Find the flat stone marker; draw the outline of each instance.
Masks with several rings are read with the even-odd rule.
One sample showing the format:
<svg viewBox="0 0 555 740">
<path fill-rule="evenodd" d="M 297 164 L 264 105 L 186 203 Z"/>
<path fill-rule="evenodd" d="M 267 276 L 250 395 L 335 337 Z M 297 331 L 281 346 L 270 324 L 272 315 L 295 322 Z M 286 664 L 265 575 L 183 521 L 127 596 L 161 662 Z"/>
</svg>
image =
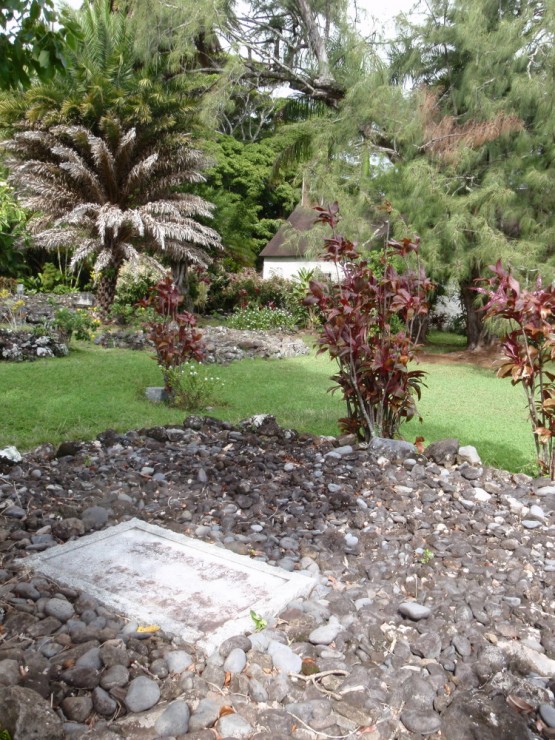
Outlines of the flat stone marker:
<svg viewBox="0 0 555 740">
<path fill-rule="evenodd" d="M 299 573 L 292 573 L 137 519 L 123 523 L 47 550 L 22 560 L 23 565 L 63 585 L 83 591 L 97 598 L 107 607 L 142 625 L 158 624 L 164 631 L 173 633 L 211 653 L 228 637 L 245 632 L 252 632 L 254 625 L 250 615 L 251 609 L 265 618 L 276 615 L 295 598 L 308 594 L 316 583 L 314 579 Z"/>
</svg>

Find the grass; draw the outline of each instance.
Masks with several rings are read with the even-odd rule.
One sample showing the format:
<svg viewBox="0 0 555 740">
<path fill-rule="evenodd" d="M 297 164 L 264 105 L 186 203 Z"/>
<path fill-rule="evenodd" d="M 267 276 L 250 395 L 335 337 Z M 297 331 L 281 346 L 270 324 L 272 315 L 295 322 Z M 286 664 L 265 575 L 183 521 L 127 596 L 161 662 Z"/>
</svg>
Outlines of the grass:
<svg viewBox="0 0 555 740">
<path fill-rule="evenodd" d="M 0 407 L 2 411 L 0 430 L 0 448 L 13 443 L 23 452 L 43 442 L 58 443 L 63 440 L 91 439 L 108 427 L 120 431 L 156 425 L 182 422 L 186 412 L 149 403 L 144 397 L 144 387 L 161 384 L 161 375 L 149 353 L 126 350 L 108 350 L 78 342 L 68 357 L 28 363 L 0 363 Z M 464 365 L 421 364 L 429 373 L 419 408 L 425 420 L 423 424 L 414 421 L 403 427 L 404 436 L 410 440 L 422 435 L 427 442 L 456 435 L 462 443 L 475 445 L 485 463 L 515 471 L 525 469 L 530 473 L 534 456 L 533 444 L 519 390 L 496 378 L 491 371 Z M 281 425 L 316 434 L 338 434 L 336 419 L 345 414 L 340 395 L 326 393 L 333 366 L 326 358 L 310 356 L 277 361 L 247 360 L 216 369 L 225 385 L 221 395 L 222 405 L 206 413 L 234 422 L 257 413 L 273 413 Z"/>
<path fill-rule="evenodd" d="M 431 330 L 427 333 L 425 348 L 426 352 L 433 353 L 442 353 L 460 351 L 464 349 L 466 345 L 466 337 L 462 335 L 451 332 L 446 332 L 435 330 Z"/>
</svg>

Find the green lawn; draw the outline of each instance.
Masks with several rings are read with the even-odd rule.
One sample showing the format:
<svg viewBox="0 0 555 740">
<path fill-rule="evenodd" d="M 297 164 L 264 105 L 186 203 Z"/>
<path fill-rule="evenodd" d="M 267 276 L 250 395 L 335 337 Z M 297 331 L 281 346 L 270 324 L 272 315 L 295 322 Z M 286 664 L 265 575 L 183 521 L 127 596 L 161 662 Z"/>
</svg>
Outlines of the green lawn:
<svg viewBox="0 0 555 740">
<path fill-rule="evenodd" d="M 63 440 L 91 439 L 107 427 L 122 431 L 151 425 L 182 422 L 185 412 L 146 402 L 142 390 L 148 385 L 160 385 L 161 376 L 149 353 L 103 349 L 87 344 L 78 344 L 67 358 L 38 361 L 34 363 L 0 363 L 0 447 L 13 444 L 23 451 L 45 441 L 57 443 Z M 407 440 L 423 435 L 427 443 L 448 436 L 456 436 L 465 444 L 475 444 L 485 463 L 513 470 L 532 470 L 533 446 L 519 390 L 496 378 L 492 372 L 466 365 L 422 364 L 429 374 L 420 407 L 425 423 L 412 422 L 402 429 Z M 316 434 L 338 434 L 336 419 L 345 413 L 339 396 L 326 393 L 333 367 L 325 358 L 312 356 L 276 361 L 248 360 L 216 369 L 225 384 L 222 394 L 223 405 L 208 411 L 211 415 L 234 422 L 257 413 L 274 413 L 281 425 Z"/>
</svg>

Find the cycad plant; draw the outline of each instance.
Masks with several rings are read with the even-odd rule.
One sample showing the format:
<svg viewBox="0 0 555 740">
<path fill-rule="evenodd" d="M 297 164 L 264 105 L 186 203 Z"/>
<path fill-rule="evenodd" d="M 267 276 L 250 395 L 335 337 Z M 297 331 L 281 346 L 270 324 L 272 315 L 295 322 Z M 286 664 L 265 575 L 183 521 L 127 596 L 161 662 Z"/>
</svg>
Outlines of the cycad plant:
<svg viewBox="0 0 555 740">
<path fill-rule="evenodd" d="M 107 313 L 114 299 L 117 277 L 124 260 L 137 260 L 140 251 L 152 257 L 166 254 L 168 262 L 206 265 L 210 260 L 207 249 L 220 247 L 219 235 L 213 230 L 195 220 L 211 216 L 212 206 L 200 197 L 191 194 L 175 192 L 176 186 L 202 181 L 203 155 L 189 146 L 188 136 L 176 134 L 164 137 L 159 147 L 151 146 L 137 136 L 135 127 L 125 129 L 115 118 L 104 118 L 100 123 L 100 136 L 83 126 L 59 125 L 48 128 L 27 127 L 2 145 L 7 151 L 11 182 L 16 186 L 22 205 L 36 213 L 29 225 L 37 246 L 50 250 L 65 248 L 73 251 L 72 266 L 87 258 L 95 257 L 94 269 L 98 273 L 97 300 L 103 313 Z"/>
</svg>

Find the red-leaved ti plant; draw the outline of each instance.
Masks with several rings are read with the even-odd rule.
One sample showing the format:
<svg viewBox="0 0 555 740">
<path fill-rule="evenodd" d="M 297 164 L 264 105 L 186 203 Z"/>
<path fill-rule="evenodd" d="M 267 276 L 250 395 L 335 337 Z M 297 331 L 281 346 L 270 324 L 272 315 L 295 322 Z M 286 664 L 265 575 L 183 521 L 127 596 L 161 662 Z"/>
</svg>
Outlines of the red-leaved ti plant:
<svg viewBox="0 0 555 740">
<path fill-rule="evenodd" d="M 504 319 L 510 321 L 510 329 L 502 339 L 503 360 L 496 373 L 500 378 L 510 377 L 513 385 L 520 385 L 524 390 L 535 443 L 540 471 L 551 478 L 555 477 L 555 376 L 553 362 L 555 358 L 555 289 L 551 285 L 545 289 L 539 276 L 534 290 L 523 289 L 517 279 L 499 261 L 493 266 L 489 266 L 494 275 L 489 278 L 482 278 L 478 281 L 481 285 L 476 290 L 487 298 L 484 310 L 486 319 Z"/>
<path fill-rule="evenodd" d="M 306 305 L 317 305 L 323 317 L 323 324 L 318 341 L 320 354 L 326 352 L 338 362 L 338 371 L 332 378 L 337 384 L 331 391 L 340 389 L 347 406 L 347 416 L 339 420 L 342 431 L 355 434 L 358 439 L 367 441 L 376 436 L 392 438 L 398 436 L 401 422 L 417 416 L 416 399 L 420 398 L 425 372 L 408 369 L 417 348 L 416 325 L 429 311 L 428 298 L 434 287 L 418 261 L 419 239 L 405 239 L 401 241 L 387 240 L 377 266 L 372 268 L 358 251 L 356 245 L 338 233 L 339 207 L 337 203 L 325 208 L 317 207 L 318 221 L 329 224 L 333 235 L 325 241 L 324 258 L 337 266 L 337 282 L 326 283 L 315 280 L 310 281 Z M 403 271 L 396 269 L 396 264 L 404 264 Z"/>
</svg>

